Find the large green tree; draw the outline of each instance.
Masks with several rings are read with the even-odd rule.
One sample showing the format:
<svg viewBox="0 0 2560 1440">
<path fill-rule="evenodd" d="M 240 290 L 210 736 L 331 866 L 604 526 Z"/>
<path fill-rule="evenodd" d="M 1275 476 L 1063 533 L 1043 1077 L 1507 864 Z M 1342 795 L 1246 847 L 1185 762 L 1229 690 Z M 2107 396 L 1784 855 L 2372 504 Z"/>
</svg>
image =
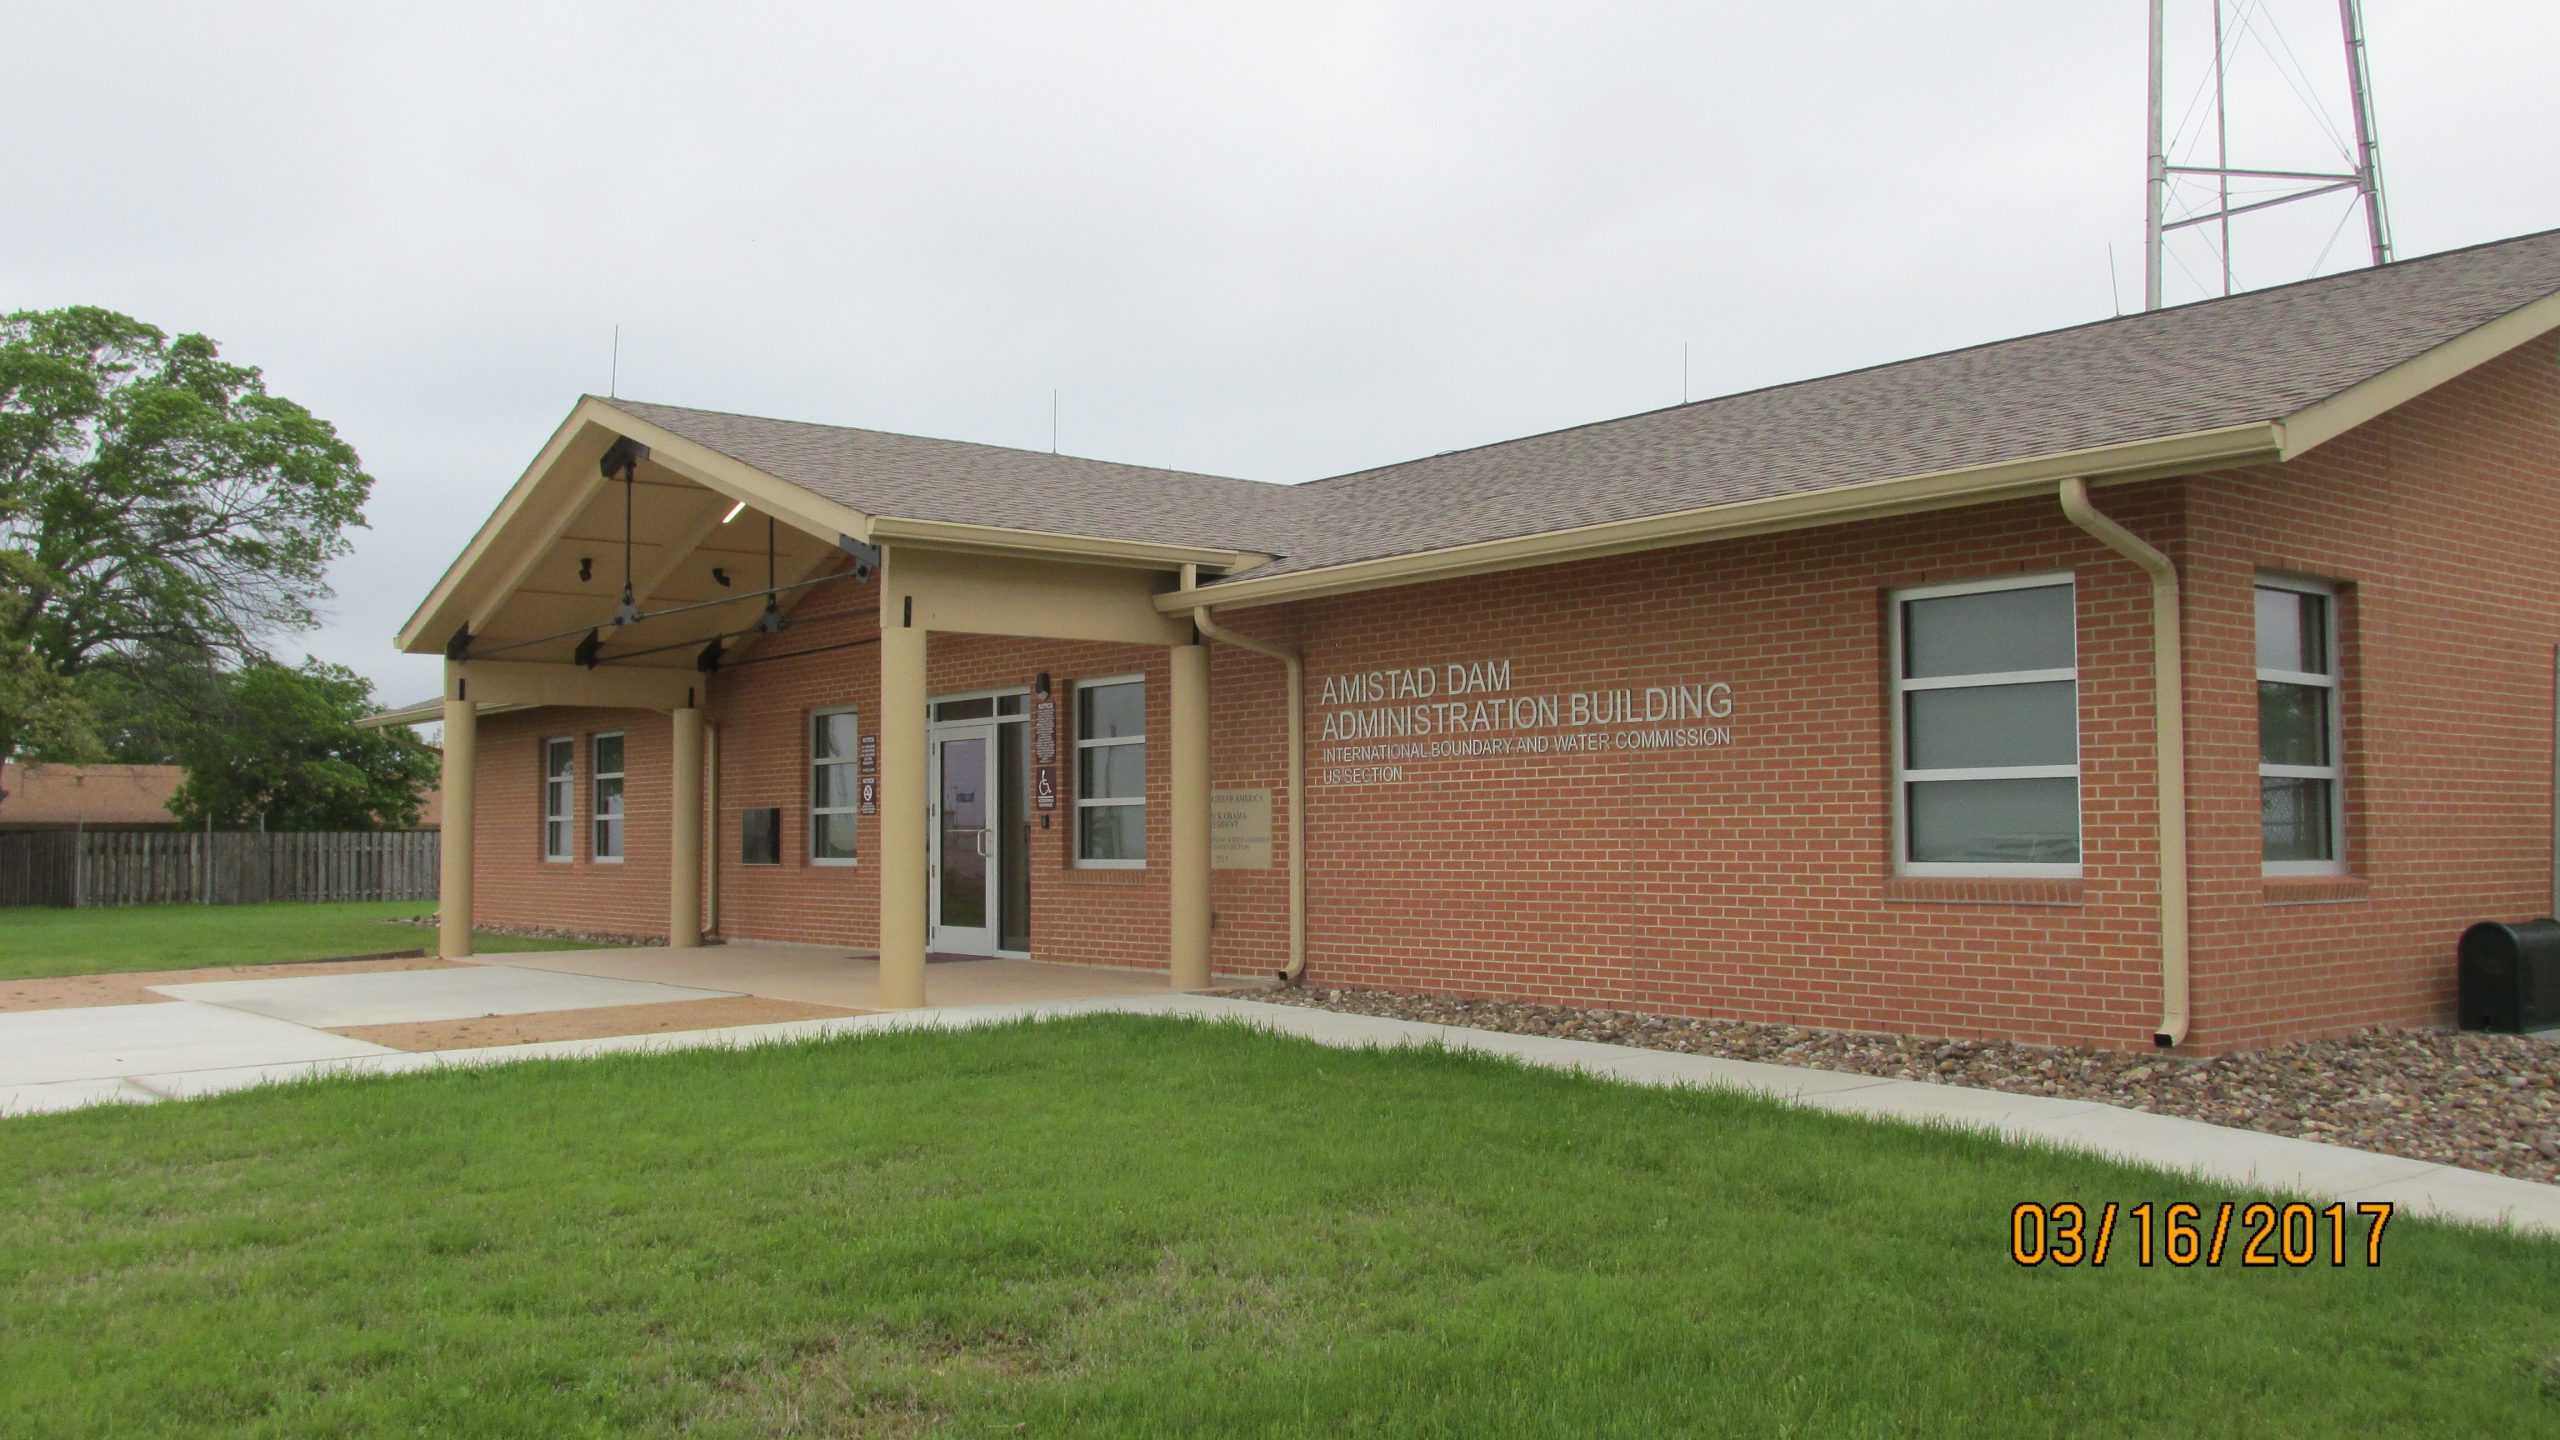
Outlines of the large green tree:
<svg viewBox="0 0 2560 1440">
<path fill-rule="evenodd" d="M 177 764 L 207 726 L 220 724 L 226 712 L 222 659 L 197 649 L 154 644 L 86 668 L 70 683 L 74 695 L 85 706 L 96 748 L 95 758 L 124 764 Z M 62 761 L 78 758 L 32 742 L 25 747 L 39 759 Z"/>
<path fill-rule="evenodd" d="M 55 671 L 17 631 L 14 622 L 32 605 L 27 593 L 33 588 L 34 566 L 24 557 L 0 550 L 0 724 L 7 724 L 27 751 L 65 760 L 86 760 L 104 753 L 90 707 L 67 678 Z"/>
<path fill-rule="evenodd" d="M 174 758 L 188 771 L 170 806 L 184 824 L 233 828 L 340 831 L 411 827 L 419 820 L 422 796 L 438 772 L 438 758 L 408 730 L 366 730 L 355 723 L 375 708 L 369 683 L 346 668 L 312 660 L 295 669 L 261 658 L 221 674 L 212 713 L 180 738 Z"/>
<path fill-rule="evenodd" d="M 79 694 L 63 689 L 93 670 L 113 670 L 145 689 L 169 677 L 168 655 L 246 664 L 271 637 L 313 625 L 330 561 L 345 553 L 372 483 L 351 446 L 300 405 L 267 392 L 259 370 L 225 361 L 204 335 L 175 336 L 108 309 L 74 307 L 0 315 L 0 554 L 9 558 L 0 573 L 0 678 L 0 711 L 0 756 L 80 735 Z"/>
</svg>

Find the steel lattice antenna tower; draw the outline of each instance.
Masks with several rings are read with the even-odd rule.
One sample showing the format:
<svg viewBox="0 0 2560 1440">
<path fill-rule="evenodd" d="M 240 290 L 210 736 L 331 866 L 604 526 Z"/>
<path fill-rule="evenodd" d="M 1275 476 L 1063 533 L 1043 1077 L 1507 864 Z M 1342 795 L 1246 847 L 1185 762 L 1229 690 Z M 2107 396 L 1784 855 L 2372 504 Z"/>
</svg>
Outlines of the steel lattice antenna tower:
<svg viewBox="0 0 2560 1440">
<path fill-rule="evenodd" d="M 2392 253 L 2382 181 L 2360 0 L 2338 0 L 2354 136 L 2353 172 L 2236 168 L 2230 165 L 2224 110 L 2227 62 L 2224 0 L 2213 0 L 2214 55 L 2211 82 L 2214 100 L 2215 152 L 2213 165 L 2170 164 L 2163 112 L 2165 0 L 2149 0 L 2148 149 L 2145 286 L 2145 310 L 2161 308 L 2165 239 L 2170 231 L 2211 224 L 2219 227 L 2222 290 L 2228 295 L 2232 290 L 2230 222 L 2236 216 L 2351 189 L 2364 212 L 2372 264 L 2388 263 Z M 2213 210 L 2172 220 L 2166 214 L 2173 175 L 2214 179 L 2218 202 Z M 2237 179 L 2280 182 L 2297 186 L 2289 193 L 2237 205 L 2231 204 L 2231 181 Z M 2248 0 L 2239 7 L 2245 24 Z"/>
</svg>

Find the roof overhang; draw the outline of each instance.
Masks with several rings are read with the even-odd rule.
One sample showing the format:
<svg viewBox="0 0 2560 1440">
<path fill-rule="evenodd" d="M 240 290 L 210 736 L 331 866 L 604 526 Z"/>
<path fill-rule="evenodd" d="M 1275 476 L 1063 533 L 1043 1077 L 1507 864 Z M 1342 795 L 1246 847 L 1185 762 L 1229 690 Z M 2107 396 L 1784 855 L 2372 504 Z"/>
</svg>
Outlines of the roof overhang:
<svg viewBox="0 0 2560 1440">
<path fill-rule="evenodd" d="M 2286 460 L 2298 456 L 2520 346 L 2560 329 L 2560 292 L 2521 307 L 2294 414 L 2279 425 Z"/>
<path fill-rule="evenodd" d="M 590 396 L 582 398 L 396 636 L 399 647 L 408 653 L 433 653 L 469 621 L 486 616 L 521 585 L 526 575 L 602 487 L 597 464 L 616 438 L 627 438 L 649 447 L 651 462 L 733 504 L 741 503 L 794 529 L 832 543 L 840 536 L 868 537 L 871 517 L 778 479 Z"/>
<path fill-rule="evenodd" d="M 1247 577 L 1158 597 L 1158 608 L 1174 613 L 1202 607 L 1241 608 L 1749 536 L 1981 504 L 2049 492 L 2063 479 L 2074 477 L 2117 483 L 2266 463 L 2283 458 L 2280 426 L 2255 423 L 2102 448 L 2067 452 L 1950 471 L 1856 483 L 1820 491 L 1744 501 L 1262 577 Z"/>
<path fill-rule="evenodd" d="M 874 519 L 868 536 L 874 544 L 912 544 L 939 551 L 1004 556 L 1023 556 L 1175 572 L 1187 564 L 1226 575 L 1266 563 L 1273 557 L 1256 552 L 1104 538 L 936 521 L 921 521 L 882 516 Z"/>
<path fill-rule="evenodd" d="M 675 504 L 638 543 L 657 552 L 650 569 L 663 581 L 697 548 L 713 542 L 727 511 L 742 505 L 819 544 L 798 540 L 794 575 L 804 576 L 847 541 L 1175 573 L 1190 565 L 1210 574 L 1233 574 L 1271 559 L 1255 552 L 873 515 L 842 505 L 590 395 L 574 408 L 395 637 L 407 653 L 441 652 L 458 632 L 482 636 L 516 596 L 529 593 L 545 567 L 557 571 L 559 548 L 571 542 L 582 517 L 615 504 L 599 462 L 619 438 L 649 447 L 645 471 L 662 480 L 700 488 L 690 512 Z M 579 605 L 555 592 L 540 632 L 588 626 L 611 630 L 610 603 Z M 416 723 L 411 719 L 382 719 L 383 724 Z"/>
<path fill-rule="evenodd" d="M 354 722 L 358 729 L 385 729 L 403 726 L 442 723 L 444 700 L 438 699 L 387 710 L 364 716 Z M 476 707 L 481 717 L 529 707 L 512 704 L 495 704 Z"/>
</svg>

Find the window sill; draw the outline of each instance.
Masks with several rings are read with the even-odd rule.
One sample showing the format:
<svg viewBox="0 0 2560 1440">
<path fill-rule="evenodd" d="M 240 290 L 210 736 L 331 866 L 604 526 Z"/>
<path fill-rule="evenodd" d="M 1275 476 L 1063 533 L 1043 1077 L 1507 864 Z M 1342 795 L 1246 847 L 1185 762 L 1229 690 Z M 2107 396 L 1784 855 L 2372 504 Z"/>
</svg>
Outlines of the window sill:
<svg viewBox="0 0 2560 1440">
<path fill-rule="evenodd" d="M 1067 869 L 1068 876 L 1096 883 L 1133 883 L 1143 880 L 1147 872 L 1143 862 L 1071 862 Z"/>
<path fill-rule="evenodd" d="M 2361 902 L 2370 898 L 2370 881 L 2364 877 L 2352 875 L 2326 876 L 2262 876 L 2262 903 L 2269 905 L 2293 905 Z"/>
<path fill-rule="evenodd" d="M 1883 898 L 1888 902 L 1989 904 L 2051 906 L 2080 906 L 2084 901 L 2084 880 L 2074 878 L 1917 876 L 1899 875 L 1888 878 Z"/>
</svg>

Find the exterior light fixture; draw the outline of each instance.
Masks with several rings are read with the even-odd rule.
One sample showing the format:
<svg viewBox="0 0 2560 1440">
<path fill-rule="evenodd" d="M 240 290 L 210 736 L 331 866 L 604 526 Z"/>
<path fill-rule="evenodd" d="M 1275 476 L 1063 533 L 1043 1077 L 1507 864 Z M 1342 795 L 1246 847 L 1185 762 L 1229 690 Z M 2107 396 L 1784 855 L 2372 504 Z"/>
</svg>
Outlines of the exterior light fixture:
<svg viewBox="0 0 2560 1440">
<path fill-rule="evenodd" d="M 723 518 L 721 523 L 725 525 L 735 520 L 745 508 L 745 502 L 741 499 L 732 506 Z"/>
</svg>

